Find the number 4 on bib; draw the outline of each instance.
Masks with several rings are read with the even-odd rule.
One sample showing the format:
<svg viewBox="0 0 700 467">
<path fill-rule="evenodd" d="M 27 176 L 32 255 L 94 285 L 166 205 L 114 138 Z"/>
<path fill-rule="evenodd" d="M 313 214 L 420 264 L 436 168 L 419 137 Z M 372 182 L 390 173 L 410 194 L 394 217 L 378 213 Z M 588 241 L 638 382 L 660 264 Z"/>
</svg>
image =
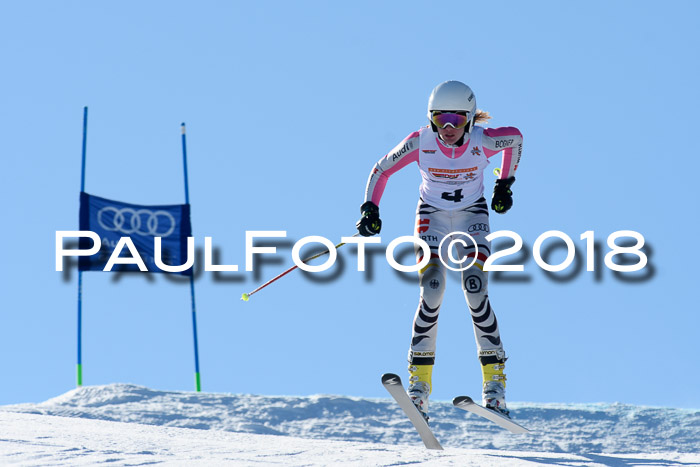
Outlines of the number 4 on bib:
<svg viewBox="0 0 700 467">
<path fill-rule="evenodd" d="M 441 196 L 441 198 L 446 200 L 448 201 L 452 201 L 458 203 L 465 197 L 462 194 L 462 189 L 458 189 L 453 192 L 443 192 Z"/>
</svg>

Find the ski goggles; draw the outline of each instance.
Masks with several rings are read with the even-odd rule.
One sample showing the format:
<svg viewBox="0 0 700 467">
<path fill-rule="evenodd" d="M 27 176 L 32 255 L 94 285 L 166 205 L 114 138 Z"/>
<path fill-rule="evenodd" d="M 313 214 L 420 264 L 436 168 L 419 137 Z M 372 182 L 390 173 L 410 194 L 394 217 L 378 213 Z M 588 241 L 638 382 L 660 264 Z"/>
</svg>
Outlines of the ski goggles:
<svg viewBox="0 0 700 467">
<path fill-rule="evenodd" d="M 467 115 L 464 113 L 444 112 L 434 111 L 431 115 L 431 121 L 439 128 L 444 128 L 449 125 L 456 129 L 462 128 L 466 126 L 469 120 Z"/>
</svg>

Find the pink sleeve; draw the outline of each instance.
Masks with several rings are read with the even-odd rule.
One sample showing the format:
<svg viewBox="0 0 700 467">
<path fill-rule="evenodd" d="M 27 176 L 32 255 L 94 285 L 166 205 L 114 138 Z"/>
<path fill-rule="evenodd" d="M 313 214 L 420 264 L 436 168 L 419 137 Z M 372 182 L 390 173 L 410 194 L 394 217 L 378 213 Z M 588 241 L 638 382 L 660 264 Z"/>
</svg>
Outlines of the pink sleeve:
<svg viewBox="0 0 700 467">
<path fill-rule="evenodd" d="M 503 151 L 500 179 L 504 179 L 514 175 L 520 161 L 522 150 L 523 137 L 521 132 L 515 127 L 501 127 L 495 128 L 485 129 L 483 133 L 482 144 L 485 156 L 489 158 Z"/>
<path fill-rule="evenodd" d="M 419 132 L 414 132 L 407 137 L 385 156 L 376 163 L 371 172 L 367 184 L 365 196 L 365 201 L 371 201 L 378 206 L 389 178 L 393 174 L 413 162 L 418 162 L 419 150 Z"/>
</svg>

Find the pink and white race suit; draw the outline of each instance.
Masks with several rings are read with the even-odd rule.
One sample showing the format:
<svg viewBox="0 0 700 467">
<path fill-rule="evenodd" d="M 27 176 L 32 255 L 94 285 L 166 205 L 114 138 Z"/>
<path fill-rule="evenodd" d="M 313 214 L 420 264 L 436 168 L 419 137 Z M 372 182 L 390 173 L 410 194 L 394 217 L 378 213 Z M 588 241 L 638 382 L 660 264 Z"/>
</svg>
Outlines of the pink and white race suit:
<svg viewBox="0 0 700 467">
<path fill-rule="evenodd" d="M 467 232 L 476 242 L 478 248 L 457 246 L 457 258 L 470 257 L 468 264 L 476 257 L 475 264 L 461 273 L 461 283 L 471 314 L 479 356 L 482 364 L 493 363 L 494 359 L 501 360 L 505 357 L 496 318 L 488 299 L 488 272 L 483 270 L 484 263 L 490 254 L 490 244 L 485 237 L 490 233 L 488 207 L 484 195 L 483 173 L 493 155 L 502 153 L 500 178 L 504 179 L 514 175 L 519 163 L 522 151 L 523 136 L 517 128 L 509 127 L 486 129 L 476 125 L 464 138 L 465 142 L 458 146 L 446 145 L 429 126 L 411 134 L 374 165 L 367 184 L 365 199 L 378 205 L 390 176 L 413 162 L 417 162 L 422 178 L 414 233 L 429 245 L 431 252 L 430 262 L 419 272 L 420 300 L 414 319 L 412 339 L 409 352 L 410 365 L 434 365 L 438 316 L 445 289 L 446 266 L 439 259 L 438 248 L 444 237 L 453 232 Z M 418 250 L 418 261 L 422 261 L 422 251 Z M 442 251 L 443 259 L 448 258 L 447 251 Z M 451 242 L 444 241 L 443 248 Z"/>
</svg>

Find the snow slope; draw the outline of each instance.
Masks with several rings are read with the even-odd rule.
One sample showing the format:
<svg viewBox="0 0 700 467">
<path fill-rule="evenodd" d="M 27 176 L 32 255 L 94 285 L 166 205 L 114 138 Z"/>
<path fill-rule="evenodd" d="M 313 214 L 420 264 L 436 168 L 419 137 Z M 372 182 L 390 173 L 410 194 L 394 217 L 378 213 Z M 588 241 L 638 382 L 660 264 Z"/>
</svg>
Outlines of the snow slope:
<svg viewBox="0 0 700 467">
<path fill-rule="evenodd" d="M 528 435 L 512 435 L 474 416 L 455 409 L 447 402 L 434 402 L 431 407 L 434 431 L 446 449 L 438 453 L 425 450 L 410 424 L 390 399 L 367 399 L 322 395 L 306 397 L 241 395 L 158 391 L 126 383 L 79 388 L 40 404 L 21 404 L 0 407 L 0 464 L 17 463 L 24 465 L 73 465 L 109 462 L 118 465 L 153 463 L 264 465 L 394 465 L 419 463 L 425 465 L 531 465 L 535 463 L 564 465 L 700 465 L 700 410 L 638 407 L 617 404 L 510 404 L 517 420 L 534 431 Z"/>
</svg>

